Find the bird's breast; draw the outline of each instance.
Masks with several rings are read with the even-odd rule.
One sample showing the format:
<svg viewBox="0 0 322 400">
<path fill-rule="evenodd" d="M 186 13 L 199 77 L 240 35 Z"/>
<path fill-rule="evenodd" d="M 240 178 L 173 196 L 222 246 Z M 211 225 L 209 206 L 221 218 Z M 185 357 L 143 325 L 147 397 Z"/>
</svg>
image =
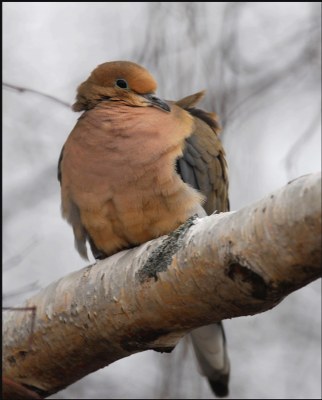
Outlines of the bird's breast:
<svg viewBox="0 0 322 400">
<path fill-rule="evenodd" d="M 65 145 L 62 163 L 62 188 L 77 206 L 80 211 L 81 221 L 98 248 L 108 254 L 130 245 L 142 243 L 153 238 L 170 232 L 187 219 L 201 200 L 202 196 L 183 182 L 175 171 L 175 159 L 182 154 L 185 138 L 190 135 L 192 128 L 192 121 L 189 115 L 174 106 L 173 114 L 150 108 L 130 108 L 117 107 L 110 109 L 102 108 L 89 111 L 81 118 L 69 137 Z"/>
</svg>

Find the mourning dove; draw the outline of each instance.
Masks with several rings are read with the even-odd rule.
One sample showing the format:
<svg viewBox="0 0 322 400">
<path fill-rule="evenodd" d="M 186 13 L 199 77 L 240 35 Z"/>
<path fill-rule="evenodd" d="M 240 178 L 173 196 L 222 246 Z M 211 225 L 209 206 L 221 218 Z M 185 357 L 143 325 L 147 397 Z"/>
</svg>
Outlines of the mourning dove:
<svg viewBox="0 0 322 400">
<path fill-rule="evenodd" d="M 227 168 L 224 151 L 218 136 L 220 130 L 215 114 L 195 108 L 196 103 L 203 97 L 203 91 L 174 102 L 162 100 L 155 95 L 157 84 L 151 74 L 143 67 L 129 61 L 114 61 L 99 65 L 79 87 L 73 111 L 84 111 L 64 144 L 59 160 L 58 176 L 61 186 L 62 216 L 73 226 L 76 248 L 82 257 L 87 257 L 86 242 L 88 241 L 95 258 L 104 258 L 124 249 L 139 245 L 157 237 L 168 234 L 203 207 L 207 214 L 229 210 Z M 228 394 L 229 366 L 224 332 L 221 322 L 194 330 L 190 334 L 202 375 L 207 377 L 212 389 L 217 396 L 224 396 Z"/>
</svg>

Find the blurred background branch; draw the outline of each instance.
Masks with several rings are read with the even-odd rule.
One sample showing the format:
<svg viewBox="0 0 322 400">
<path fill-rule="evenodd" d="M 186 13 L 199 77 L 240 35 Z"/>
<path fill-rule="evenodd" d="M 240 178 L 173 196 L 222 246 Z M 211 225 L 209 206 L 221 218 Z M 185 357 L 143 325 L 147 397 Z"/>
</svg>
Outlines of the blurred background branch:
<svg viewBox="0 0 322 400">
<path fill-rule="evenodd" d="M 72 106 L 71 105 L 55 97 L 45 93 L 32 89 L 14 85 L 7 83 L 3 82 L 5 83 L 2 84 L 5 89 L 13 90 L 22 93 L 27 92 L 39 95 L 47 98 L 58 103 L 70 108 Z"/>
</svg>

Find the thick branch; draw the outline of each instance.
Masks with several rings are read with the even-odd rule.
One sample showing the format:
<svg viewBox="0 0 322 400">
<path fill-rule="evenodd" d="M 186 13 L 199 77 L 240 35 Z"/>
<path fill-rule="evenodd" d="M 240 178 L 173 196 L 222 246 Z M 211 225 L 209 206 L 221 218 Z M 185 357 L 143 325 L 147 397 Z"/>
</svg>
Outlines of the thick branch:
<svg viewBox="0 0 322 400">
<path fill-rule="evenodd" d="M 237 212 L 226 213 L 189 221 L 172 234 L 147 243 L 137 248 L 119 253 L 105 260 L 71 274 L 52 284 L 26 302 L 26 307 L 37 306 L 37 316 L 30 349 L 30 314 L 6 312 L 4 323 L 4 375 L 17 383 L 24 384 L 44 396 L 54 393 L 91 372 L 129 355 L 147 349 L 169 351 L 184 334 L 196 327 L 224 319 L 263 312 L 275 306 L 288 294 L 321 276 L 321 173 L 301 177 L 258 202 Z"/>
</svg>

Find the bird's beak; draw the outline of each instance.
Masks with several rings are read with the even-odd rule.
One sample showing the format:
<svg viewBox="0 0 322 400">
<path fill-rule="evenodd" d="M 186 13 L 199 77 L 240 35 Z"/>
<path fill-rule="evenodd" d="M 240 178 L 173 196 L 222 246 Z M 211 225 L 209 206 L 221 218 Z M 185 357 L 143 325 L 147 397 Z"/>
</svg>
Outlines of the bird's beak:
<svg viewBox="0 0 322 400">
<path fill-rule="evenodd" d="M 151 106 L 156 107 L 163 110 L 167 112 L 170 112 L 171 110 L 168 104 L 163 100 L 159 98 L 153 94 L 146 94 L 142 96 L 149 102 Z"/>
</svg>

